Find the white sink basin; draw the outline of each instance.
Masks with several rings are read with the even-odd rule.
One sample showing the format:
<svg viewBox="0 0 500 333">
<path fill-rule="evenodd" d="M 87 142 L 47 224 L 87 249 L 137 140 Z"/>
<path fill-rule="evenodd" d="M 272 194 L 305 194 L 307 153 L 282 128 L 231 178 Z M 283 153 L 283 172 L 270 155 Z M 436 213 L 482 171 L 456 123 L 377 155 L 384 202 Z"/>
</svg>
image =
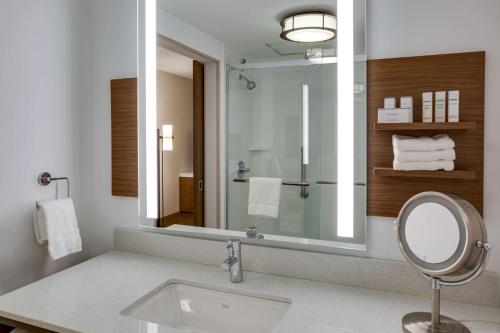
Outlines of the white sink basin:
<svg viewBox="0 0 500 333">
<path fill-rule="evenodd" d="M 178 329 L 183 332 L 202 333 L 224 333 L 228 332 L 251 333 L 264 333 L 271 332 L 282 319 L 291 304 L 291 300 L 277 297 L 253 294 L 239 291 L 217 288 L 179 280 L 172 280 L 143 297 L 122 311 L 122 315 L 128 316 L 149 323 L 148 327 L 154 324 Z"/>
</svg>

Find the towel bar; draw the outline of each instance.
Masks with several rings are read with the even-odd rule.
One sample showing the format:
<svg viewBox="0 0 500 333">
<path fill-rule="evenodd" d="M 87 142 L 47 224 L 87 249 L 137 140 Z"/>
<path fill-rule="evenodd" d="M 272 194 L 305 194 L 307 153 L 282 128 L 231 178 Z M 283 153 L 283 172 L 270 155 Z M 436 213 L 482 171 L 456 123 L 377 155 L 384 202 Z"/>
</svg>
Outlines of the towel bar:
<svg viewBox="0 0 500 333">
<path fill-rule="evenodd" d="M 310 186 L 310 183 L 306 181 L 282 181 L 282 185 L 299 186 Z M 245 182 L 245 183 L 249 182 L 249 179 L 246 179 L 236 178 L 232 180 L 235 182 Z"/>
<path fill-rule="evenodd" d="M 307 181 L 283 181 L 282 183 L 283 185 L 298 186 L 310 186 L 311 184 Z M 319 185 L 336 185 L 337 183 L 338 182 L 329 181 L 319 180 L 315 182 L 315 183 Z M 237 178 L 233 179 L 233 182 L 238 182 L 245 183 L 249 182 L 249 179 L 240 178 Z M 354 185 L 357 186 L 364 186 L 367 184 L 360 182 L 355 182 Z"/>
<path fill-rule="evenodd" d="M 38 181 L 39 185 L 43 186 L 47 186 L 48 185 L 53 181 L 65 180 L 66 181 L 67 189 L 67 196 L 69 199 L 70 195 L 70 181 L 68 177 L 52 177 L 50 173 L 46 172 L 42 172 L 38 177 Z M 57 200 L 59 196 L 58 193 L 58 188 L 56 183 L 56 198 Z M 39 205 L 37 201 L 36 204 L 36 208 L 39 209 Z"/>
</svg>

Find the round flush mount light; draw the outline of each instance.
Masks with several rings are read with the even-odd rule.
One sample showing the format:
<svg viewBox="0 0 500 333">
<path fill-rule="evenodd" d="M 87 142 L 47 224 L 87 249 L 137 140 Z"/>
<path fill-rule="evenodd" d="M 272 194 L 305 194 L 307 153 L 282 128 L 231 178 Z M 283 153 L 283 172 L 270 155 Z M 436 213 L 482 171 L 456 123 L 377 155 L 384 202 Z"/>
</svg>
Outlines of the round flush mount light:
<svg viewBox="0 0 500 333">
<path fill-rule="evenodd" d="M 334 38 L 336 34 L 337 24 L 337 20 L 335 16 L 324 12 L 302 12 L 284 17 L 281 21 L 282 32 L 280 35 L 281 38 L 289 41 L 305 43 L 328 41 Z"/>
</svg>

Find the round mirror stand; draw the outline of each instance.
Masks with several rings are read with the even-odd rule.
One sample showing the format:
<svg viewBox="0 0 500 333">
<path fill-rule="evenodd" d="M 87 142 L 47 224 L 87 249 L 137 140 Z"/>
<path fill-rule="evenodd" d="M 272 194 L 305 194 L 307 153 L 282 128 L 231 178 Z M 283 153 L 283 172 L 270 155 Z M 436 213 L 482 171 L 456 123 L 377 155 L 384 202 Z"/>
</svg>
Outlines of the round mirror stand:
<svg viewBox="0 0 500 333">
<path fill-rule="evenodd" d="M 400 248 L 406 260 L 423 275 L 431 281 L 432 291 L 432 312 L 416 312 L 405 315 L 402 320 L 402 328 L 405 333 L 467 333 L 471 332 L 465 325 L 451 318 L 440 314 L 440 294 L 441 286 L 458 286 L 466 284 L 478 277 L 485 269 L 490 254 L 491 246 L 487 241 L 486 229 L 480 215 L 474 207 L 467 202 L 459 198 L 436 192 L 425 192 L 416 195 L 408 200 L 401 210 L 395 225 Z M 441 241 L 434 237 L 435 242 L 428 242 L 428 234 L 440 229 Z M 455 223 L 459 231 L 458 239 L 447 237 L 446 232 L 450 230 L 456 230 Z M 450 214 L 440 215 L 444 208 L 449 210 Z M 443 220 L 442 216 L 451 216 L 447 221 Z M 431 219 L 431 229 L 429 229 L 428 219 Z M 441 262 L 435 258 L 445 258 Z M 448 249 L 456 249 L 453 253 Z"/>
<path fill-rule="evenodd" d="M 410 313 L 404 316 L 402 320 L 403 330 L 406 333 L 471 333 L 471 331 L 463 324 L 451 318 L 440 314 L 440 295 L 441 285 L 452 286 L 457 286 L 466 284 L 470 282 L 480 275 L 485 270 L 486 264 L 489 258 L 491 245 L 487 242 L 476 241 L 476 247 L 483 249 L 483 255 L 480 264 L 472 275 L 462 280 L 453 282 L 445 282 L 435 277 L 430 277 L 424 273 L 424 276 L 431 279 L 432 293 L 432 313 L 420 312 Z"/>
<path fill-rule="evenodd" d="M 451 318 L 440 315 L 440 291 L 441 287 L 440 280 L 436 278 L 431 278 L 432 288 L 432 313 L 424 312 L 409 313 L 402 318 L 403 329 L 405 333 L 410 333 L 431 332 L 435 333 L 448 332 L 448 333 L 455 332 L 470 332 L 463 324 Z"/>
</svg>

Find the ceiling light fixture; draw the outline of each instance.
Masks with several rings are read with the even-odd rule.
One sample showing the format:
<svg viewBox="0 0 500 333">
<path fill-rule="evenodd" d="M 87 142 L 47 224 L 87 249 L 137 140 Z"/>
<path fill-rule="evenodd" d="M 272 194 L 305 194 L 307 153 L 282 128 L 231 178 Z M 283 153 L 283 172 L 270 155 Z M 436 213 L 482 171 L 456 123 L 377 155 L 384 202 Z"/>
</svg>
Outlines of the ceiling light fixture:
<svg viewBox="0 0 500 333">
<path fill-rule="evenodd" d="M 282 32 L 280 35 L 281 38 L 289 41 L 305 43 L 327 41 L 332 39 L 336 36 L 337 20 L 335 16 L 324 12 L 303 12 L 284 17 L 281 21 Z"/>
</svg>

